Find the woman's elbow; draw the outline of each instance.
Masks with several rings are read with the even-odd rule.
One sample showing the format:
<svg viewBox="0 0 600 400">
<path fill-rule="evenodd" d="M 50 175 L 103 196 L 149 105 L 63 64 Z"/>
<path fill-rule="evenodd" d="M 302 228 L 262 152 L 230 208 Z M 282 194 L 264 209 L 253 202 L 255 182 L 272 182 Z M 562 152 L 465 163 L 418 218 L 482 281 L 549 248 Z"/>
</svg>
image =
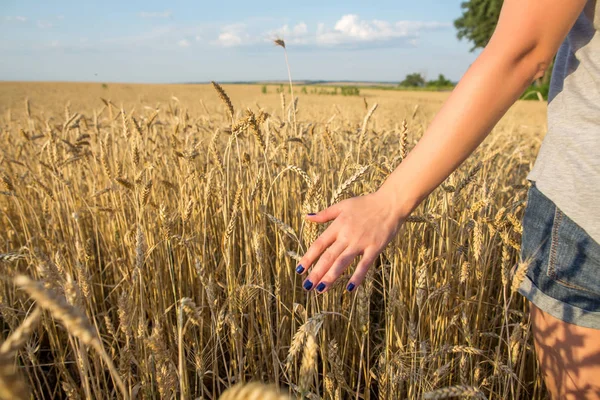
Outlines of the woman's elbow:
<svg viewBox="0 0 600 400">
<path fill-rule="evenodd" d="M 526 51 L 520 52 L 517 54 L 507 54 L 507 62 L 511 65 L 512 69 L 520 75 L 527 85 L 531 84 L 534 81 L 543 77 L 550 66 L 555 55 L 538 47 L 533 47 Z"/>
<path fill-rule="evenodd" d="M 518 71 L 519 75 L 529 82 L 542 78 L 551 64 L 554 57 L 554 49 L 550 49 L 548 45 L 540 40 L 519 41 L 511 40 L 500 40 L 494 37 L 484 52 L 492 53 L 494 58 L 514 71 Z"/>
<path fill-rule="evenodd" d="M 554 55 L 550 56 L 539 56 L 533 58 L 532 56 L 531 65 L 531 70 L 533 75 L 531 80 L 534 81 L 542 78 L 546 73 L 552 62 Z"/>
</svg>

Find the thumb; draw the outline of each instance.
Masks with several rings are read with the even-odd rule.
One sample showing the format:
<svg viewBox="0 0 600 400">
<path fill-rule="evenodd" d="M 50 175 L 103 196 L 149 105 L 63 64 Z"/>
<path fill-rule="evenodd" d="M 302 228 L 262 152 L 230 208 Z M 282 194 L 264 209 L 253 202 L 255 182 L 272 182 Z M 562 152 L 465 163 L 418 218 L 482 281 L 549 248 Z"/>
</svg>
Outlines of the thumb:
<svg viewBox="0 0 600 400">
<path fill-rule="evenodd" d="M 342 207 L 340 207 L 340 203 L 337 203 L 328 208 L 317 213 L 306 214 L 306 219 L 309 221 L 319 223 L 324 223 L 332 220 L 336 218 L 341 213 Z"/>
</svg>

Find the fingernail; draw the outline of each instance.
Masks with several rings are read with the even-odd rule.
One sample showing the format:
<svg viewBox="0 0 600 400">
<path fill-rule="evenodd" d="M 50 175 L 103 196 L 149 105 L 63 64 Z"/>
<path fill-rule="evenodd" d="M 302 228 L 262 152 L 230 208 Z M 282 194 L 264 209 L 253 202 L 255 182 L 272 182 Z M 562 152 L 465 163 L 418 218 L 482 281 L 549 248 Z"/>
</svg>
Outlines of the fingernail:
<svg viewBox="0 0 600 400">
<path fill-rule="evenodd" d="M 347 291 L 350 292 L 352 292 L 354 290 L 355 286 L 355 284 L 354 283 L 350 283 L 347 287 Z"/>
<path fill-rule="evenodd" d="M 303 285 L 303 288 L 308 291 L 309 290 L 312 288 L 313 284 L 310 280 L 306 280 Z"/>
<path fill-rule="evenodd" d="M 315 213 L 309 213 L 306 215 L 310 216 L 314 216 L 317 214 Z"/>
<path fill-rule="evenodd" d="M 298 265 L 296 269 L 296 272 L 299 274 L 303 273 L 305 269 L 302 265 Z"/>
<path fill-rule="evenodd" d="M 321 282 L 317 287 L 316 289 L 318 292 L 322 292 L 326 287 L 326 284 Z"/>
</svg>

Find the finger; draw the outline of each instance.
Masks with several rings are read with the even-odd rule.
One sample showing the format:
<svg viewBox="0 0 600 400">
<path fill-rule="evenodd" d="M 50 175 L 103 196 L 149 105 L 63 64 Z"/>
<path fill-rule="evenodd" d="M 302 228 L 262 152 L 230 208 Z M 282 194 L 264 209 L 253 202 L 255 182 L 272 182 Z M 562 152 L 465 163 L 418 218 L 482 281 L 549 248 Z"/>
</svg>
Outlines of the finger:
<svg viewBox="0 0 600 400">
<path fill-rule="evenodd" d="M 337 228 L 332 225 L 327 228 L 312 244 L 305 254 L 300 260 L 298 265 L 296 268 L 296 273 L 301 274 L 308 270 L 313 264 L 330 245 L 335 241 L 336 237 L 336 230 Z"/>
<path fill-rule="evenodd" d="M 342 206 L 341 208 L 340 204 L 342 203 L 338 203 L 331 206 L 326 209 L 314 214 L 308 214 L 306 217 L 308 221 L 319 223 L 324 223 L 333 220 L 340 214 Z"/>
<path fill-rule="evenodd" d="M 361 252 L 354 250 L 347 248 L 336 260 L 316 287 L 316 290 L 321 293 L 325 292 L 331 288 L 333 284 L 348 267 Z"/>
<path fill-rule="evenodd" d="M 362 283 L 366 276 L 369 268 L 374 261 L 377 257 L 379 253 L 375 251 L 366 249 L 364 253 L 356 268 L 354 273 L 349 281 L 347 287 L 347 291 L 351 292 L 358 286 Z"/>
<path fill-rule="evenodd" d="M 319 257 L 319 260 L 316 265 L 312 269 L 306 280 L 304 281 L 303 286 L 305 290 L 311 290 L 314 286 L 314 284 L 320 282 L 321 278 L 325 275 L 332 265 L 347 247 L 347 244 L 337 240 Z"/>
</svg>

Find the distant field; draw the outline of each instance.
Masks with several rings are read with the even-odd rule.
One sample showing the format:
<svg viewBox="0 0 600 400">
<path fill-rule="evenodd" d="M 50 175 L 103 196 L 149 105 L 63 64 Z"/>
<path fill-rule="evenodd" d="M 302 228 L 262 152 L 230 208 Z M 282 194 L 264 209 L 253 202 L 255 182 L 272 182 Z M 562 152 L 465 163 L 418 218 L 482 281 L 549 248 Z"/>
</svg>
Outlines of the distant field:
<svg viewBox="0 0 600 400">
<path fill-rule="evenodd" d="M 48 116 L 58 113 L 62 115 L 65 105 L 68 101 L 73 109 L 83 113 L 88 112 L 103 105 L 100 98 L 112 99 L 116 106 L 134 107 L 140 111 L 144 106 L 153 107 L 160 103 L 165 106 L 175 96 L 191 112 L 205 112 L 200 103 L 201 99 L 211 110 L 221 110 L 222 106 L 211 85 L 179 85 L 107 84 L 105 89 L 102 83 L 40 83 L 0 82 L 0 112 L 4 113 L 10 108 L 15 112 L 22 112 L 25 99 L 29 98 L 33 109 L 43 110 Z M 423 122 L 429 121 L 450 93 L 422 92 L 399 92 L 370 89 L 360 89 L 360 96 L 322 96 L 310 94 L 303 95 L 299 86 L 296 94 L 299 98 L 299 112 L 308 119 L 315 114 L 337 113 L 336 106 L 343 108 L 344 117 L 355 122 L 364 119 L 364 97 L 370 103 L 379 102 L 379 107 L 373 123 L 400 123 L 402 118 L 412 115 L 415 106 L 419 105 L 420 111 L 417 116 Z M 278 85 L 268 86 L 270 92 L 265 95 L 261 93 L 261 85 L 223 85 L 237 109 L 258 105 L 267 109 L 280 109 L 280 97 L 276 90 Z M 540 128 L 545 122 L 545 104 L 536 102 L 520 102 L 511 112 L 506 120 L 519 121 Z M 284 85 L 286 94 L 289 100 L 288 87 Z"/>
<path fill-rule="evenodd" d="M 375 264 L 366 283 L 350 295 L 343 291 L 347 277 L 325 294 L 305 293 L 295 272 L 296 260 L 324 228 L 305 222 L 303 216 L 347 197 L 373 192 L 416 143 L 449 93 L 387 91 L 360 88 L 360 96 L 302 94 L 299 86 L 296 116 L 286 85 L 284 99 L 271 85 L 264 95 L 260 85 L 224 85 L 221 96 L 211 85 L 150 85 L 83 83 L 0 83 L 0 393 L 37 398 L 216 398 L 235 383 L 254 381 L 272 383 L 294 398 L 350 399 L 443 398 L 453 394 L 498 399 L 543 398 L 524 301 L 511 290 L 524 271 L 517 266 L 527 175 L 545 131 L 545 105 L 540 102 L 518 102 L 474 155 L 417 209 Z"/>
</svg>

